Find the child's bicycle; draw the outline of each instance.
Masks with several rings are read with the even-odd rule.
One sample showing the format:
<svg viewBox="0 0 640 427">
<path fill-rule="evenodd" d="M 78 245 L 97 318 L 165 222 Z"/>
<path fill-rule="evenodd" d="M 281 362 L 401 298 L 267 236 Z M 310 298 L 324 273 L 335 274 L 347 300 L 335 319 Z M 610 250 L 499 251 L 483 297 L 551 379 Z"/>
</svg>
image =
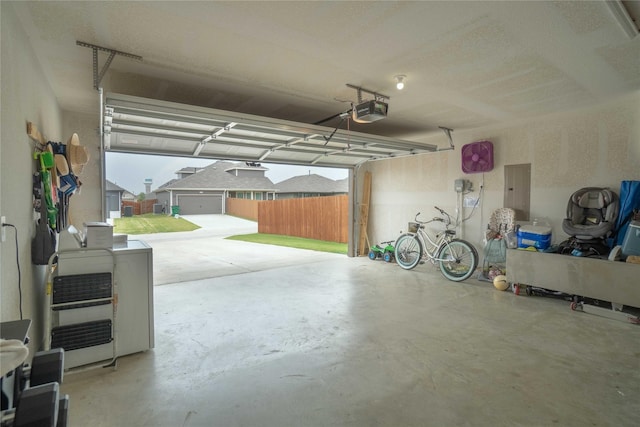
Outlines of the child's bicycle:
<svg viewBox="0 0 640 427">
<path fill-rule="evenodd" d="M 478 254 L 474 246 L 467 241 L 455 238 L 455 230 L 451 229 L 452 223 L 451 216 L 438 207 L 434 207 L 444 216 L 434 218 L 428 221 L 421 221 L 417 219 L 420 213 L 416 214 L 415 222 L 409 222 L 409 232 L 402 234 L 395 242 L 395 254 L 396 262 L 404 269 L 413 269 L 423 258 L 428 260 L 434 264 L 439 263 L 440 271 L 448 279 L 454 281 L 462 281 L 470 277 L 478 266 Z M 433 222 L 441 222 L 445 223 L 445 229 L 431 237 L 425 230 L 425 225 Z"/>
<path fill-rule="evenodd" d="M 386 262 L 391 262 L 394 258 L 394 250 L 393 241 L 386 241 L 388 242 L 383 242 L 379 245 L 375 245 L 370 248 L 368 255 L 369 259 L 374 260 L 378 258 L 382 258 Z"/>
</svg>

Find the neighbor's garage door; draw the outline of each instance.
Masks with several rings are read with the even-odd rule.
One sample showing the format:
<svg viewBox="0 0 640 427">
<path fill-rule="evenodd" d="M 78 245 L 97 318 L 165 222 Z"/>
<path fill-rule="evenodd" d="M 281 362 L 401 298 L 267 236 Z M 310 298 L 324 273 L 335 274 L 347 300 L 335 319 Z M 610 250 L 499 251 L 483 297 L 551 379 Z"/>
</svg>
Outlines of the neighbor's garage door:
<svg viewBox="0 0 640 427">
<path fill-rule="evenodd" d="M 205 196 L 199 195 L 195 196 L 185 195 L 180 195 L 178 198 L 178 203 L 180 207 L 180 214 L 186 215 L 203 214 L 222 214 L 222 195 L 209 195 Z"/>
</svg>

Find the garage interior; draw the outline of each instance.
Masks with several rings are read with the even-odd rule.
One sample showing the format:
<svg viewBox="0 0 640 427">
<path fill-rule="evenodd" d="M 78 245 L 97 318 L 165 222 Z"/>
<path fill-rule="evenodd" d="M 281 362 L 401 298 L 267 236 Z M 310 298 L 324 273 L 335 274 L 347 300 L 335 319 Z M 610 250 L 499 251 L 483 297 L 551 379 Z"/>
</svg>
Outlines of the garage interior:
<svg viewBox="0 0 640 427">
<path fill-rule="evenodd" d="M 536 219 L 549 222 L 555 244 L 567 238 L 562 227 L 570 194 L 582 187 L 607 187 L 619 192 L 621 181 L 640 180 L 640 39 L 637 28 L 638 2 L 55 2 L 1 2 L 1 90 L 0 213 L 13 227 L 2 227 L 0 289 L 2 322 L 32 318 L 28 349 L 33 355 L 44 340 L 42 301 L 46 286 L 42 267 L 31 264 L 31 240 L 35 232 L 32 186 L 34 144 L 25 131 L 27 122 L 35 123 L 47 140 L 65 142 L 76 132 L 91 156 L 81 176 L 82 192 L 73 196 L 70 208 L 71 224 L 104 220 L 104 150 L 350 168 L 352 217 L 350 255 L 355 255 L 363 177 L 372 174 L 367 234 L 373 243 L 395 238 L 420 211 L 429 218 L 435 205 L 466 218 L 456 232 L 481 250 L 490 212 L 504 205 L 505 169 L 516 164 L 530 166 L 529 225 Z M 70 396 L 69 425 L 239 426 L 253 425 L 636 425 L 640 411 L 640 343 L 637 325 L 571 311 L 566 300 L 520 297 L 475 279 L 453 284 L 427 263 L 411 271 L 358 256 L 307 259 L 300 264 L 287 252 L 282 263 L 248 272 L 154 286 L 155 348 L 118 359 L 118 368 L 68 372 L 60 389 Z M 461 170 L 461 147 L 477 140 L 494 143 L 494 169 L 468 175 Z M 362 96 L 382 99 L 390 106 L 386 118 L 357 124 L 351 112 Z M 116 101 L 140 104 L 151 100 L 155 112 L 145 120 L 156 129 L 136 129 L 138 117 L 117 111 Z M 191 117 L 188 124 L 159 115 L 166 108 L 200 113 L 206 125 Z M 465 178 L 478 208 L 463 207 L 453 183 Z M 626 301 L 638 301 L 640 288 L 608 278 L 602 287 L 626 287 Z M 225 139 L 240 121 L 262 129 L 235 129 L 245 136 Z M 214 130 L 206 142 L 193 130 Z M 397 76 L 403 76 L 404 89 L 396 89 Z"/>
</svg>

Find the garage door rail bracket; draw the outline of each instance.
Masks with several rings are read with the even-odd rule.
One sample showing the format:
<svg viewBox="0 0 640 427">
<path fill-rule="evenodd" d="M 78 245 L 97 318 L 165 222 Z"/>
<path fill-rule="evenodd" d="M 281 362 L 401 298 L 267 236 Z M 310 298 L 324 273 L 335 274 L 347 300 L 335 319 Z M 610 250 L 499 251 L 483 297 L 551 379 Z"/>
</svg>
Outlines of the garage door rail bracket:
<svg viewBox="0 0 640 427">
<path fill-rule="evenodd" d="M 75 41 L 78 46 L 91 48 L 93 52 L 93 79 L 94 89 L 98 90 L 101 81 L 115 56 L 119 55 L 142 61 L 140 60 L 144 59 L 140 56 L 104 47 L 95 45 L 80 41 Z M 98 72 L 99 65 L 98 64 L 98 50 L 110 53 L 106 61 L 101 70 Z"/>
</svg>

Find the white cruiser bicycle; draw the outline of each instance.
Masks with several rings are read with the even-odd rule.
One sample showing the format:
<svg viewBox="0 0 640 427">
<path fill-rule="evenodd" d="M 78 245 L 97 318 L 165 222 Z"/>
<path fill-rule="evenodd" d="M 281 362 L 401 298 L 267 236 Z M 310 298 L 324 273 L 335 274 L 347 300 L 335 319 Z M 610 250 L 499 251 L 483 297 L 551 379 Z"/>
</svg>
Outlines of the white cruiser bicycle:
<svg viewBox="0 0 640 427">
<path fill-rule="evenodd" d="M 465 280 L 471 276 L 477 267 L 479 258 L 477 251 L 472 244 L 464 240 L 455 238 L 456 233 L 450 215 L 440 208 L 434 207 L 443 215 L 427 221 L 418 220 L 419 212 L 415 217 L 415 221 L 409 223 L 409 232 L 402 234 L 395 242 L 395 258 L 398 265 L 407 270 L 413 269 L 423 259 L 428 260 L 434 264 L 438 263 L 441 273 L 448 279 L 456 282 Z M 445 230 L 437 233 L 432 237 L 427 232 L 424 226 L 433 222 L 444 222 Z"/>
</svg>

